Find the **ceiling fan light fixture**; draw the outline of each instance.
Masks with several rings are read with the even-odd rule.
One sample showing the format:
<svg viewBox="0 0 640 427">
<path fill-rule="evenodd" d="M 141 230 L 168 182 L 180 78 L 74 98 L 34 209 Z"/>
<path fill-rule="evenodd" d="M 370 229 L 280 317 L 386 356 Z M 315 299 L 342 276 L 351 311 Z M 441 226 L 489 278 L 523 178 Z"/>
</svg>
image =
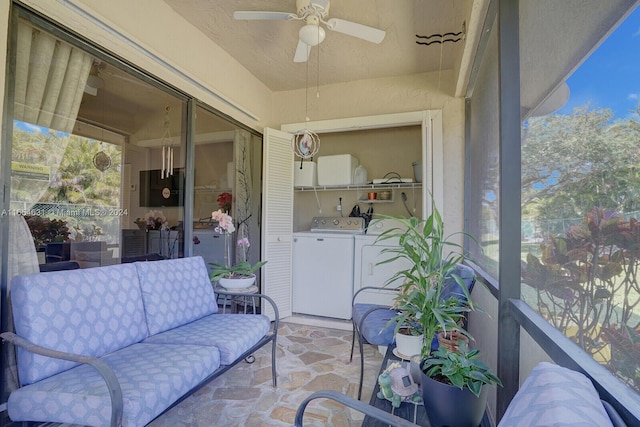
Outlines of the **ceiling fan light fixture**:
<svg viewBox="0 0 640 427">
<path fill-rule="evenodd" d="M 315 46 L 321 43 L 325 39 L 326 33 L 324 29 L 318 25 L 311 24 L 307 24 L 302 27 L 299 32 L 299 39 L 309 46 Z"/>
</svg>

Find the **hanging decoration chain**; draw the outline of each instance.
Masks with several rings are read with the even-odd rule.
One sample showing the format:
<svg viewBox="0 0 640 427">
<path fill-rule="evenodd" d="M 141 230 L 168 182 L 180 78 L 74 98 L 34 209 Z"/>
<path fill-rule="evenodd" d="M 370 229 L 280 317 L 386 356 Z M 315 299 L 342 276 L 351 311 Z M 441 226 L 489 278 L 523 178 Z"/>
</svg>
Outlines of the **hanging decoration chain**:
<svg viewBox="0 0 640 427">
<path fill-rule="evenodd" d="M 161 141 L 162 143 L 162 161 L 161 180 L 173 175 L 174 157 L 174 151 L 172 145 L 172 141 L 170 131 L 170 123 L 169 118 L 170 108 L 168 105 L 165 109 L 164 129 Z"/>
<path fill-rule="evenodd" d="M 309 80 L 309 61 L 307 61 L 306 66 L 305 106 L 305 125 L 303 130 L 299 130 L 292 136 L 291 145 L 294 154 L 301 159 L 300 168 L 301 170 L 303 167 L 302 162 L 306 159 L 311 159 L 319 152 L 320 140 L 316 133 L 308 129 L 307 124 L 310 120 L 308 113 L 308 102 Z M 318 67 L 316 91 L 316 95 L 319 99 L 319 46 L 318 48 Z"/>
</svg>

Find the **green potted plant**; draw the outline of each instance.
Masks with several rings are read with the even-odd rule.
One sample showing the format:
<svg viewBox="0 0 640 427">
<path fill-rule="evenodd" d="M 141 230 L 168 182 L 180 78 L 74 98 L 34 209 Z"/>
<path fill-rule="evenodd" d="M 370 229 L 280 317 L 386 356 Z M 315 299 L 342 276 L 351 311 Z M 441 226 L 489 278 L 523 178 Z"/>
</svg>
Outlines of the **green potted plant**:
<svg viewBox="0 0 640 427">
<path fill-rule="evenodd" d="M 212 282 L 217 282 L 224 281 L 220 284 L 226 283 L 223 279 L 244 279 L 253 277 L 255 281 L 255 272 L 261 267 L 267 263 L 267 261 L 260 261 L 252 265 L 246 261 L 242 261 L 232 266 L 211 262 L 209 264 L 214 270 L 208 275 Z"/>
<path fill-rule="evenodd" d="M 480 353 L 478 349 L 470 349 L 464 341 L 459 340 L 456 352 L 442 346 L 433 352 L 430 357 L 423 360 L 421 366 L 421 382 L 424 404 L 432 426 L 475 426 L 480 425 L 486 406 L 487 397 L 485 385 L 502 385 L 500 379 L 490 371 L 489 367 L 479 359 Z"/>
<path fill-rule="evenodd" d="M 407 267 L 396 272 L 386 283 L 390 283 L 400 280 L 402 284 L 396 297 L 394 307 L 399 310 L 399 314 L 389 321 L 396 323 L 395 329 L 396 335 L 401 328 L 409 326 L 421 330 L 425 337 L 420 354 L 422 358 L 429 357 L 431 350 L 431 343 L 437 332 L 457 330 L 466 313 L 474 308 L 467 287 L 459 272 L 459 266 L 466 258 L 461 253 L 462 246 L 451 240 L 454 235 L 444 236 L 444 224 L 438 210 L 434 207 L 430 216 L 425 220 L 414 218 L 393 218 L 399 225 L 382 233 L 379 237 L 379 241 L 392 240 L 397 241 L 397 245 L 383 249 L 382 253 L 390 254 L 389 258 L 381 261 L 381 265 L 403 259 Z M 463 294 L 455 298 L 448 298 L 446 290 L 451 280 L 455 280 Z"/>
<path fill-rule="evenodd" d="M 483 384 L 500 384 L 499 380 L 479 359 L 479 350 L 470 350 L 467 343 L 471 338 L 467 331 L 461 327 L 466 314 L 475 308 L 469 293 L 468 281 L 474 280 L 472 271 L 461 265 L 467 258 L 459 244 L 452 239 L 458 233 L 446 236 L 444 232 L 444 223 L 440 214 L 434 205 L 431 216 L 424 220 L 416 218 L 396 219 L 399 225 L 381 234 L 379 240 L 397 240 L 397 244 L 382 251 L 392 255 L 381 263 L 389 263 L 401 259 L 407 261 L 407 267 L 395 273 L 387 283 L 400 280 L 402 284 L 395 299 L 395 306 L 400 312 L 391 322 L 396 322 L 396 334 L 402 327 L 411 325 L 412 321 L 417 322 L 425 337 L 420 354 L 421 379 L 423 398 L 427 412 L 433 426 L 452 425 L 479 425 L 486 405 L 486 393 L 480 393 Z M 440 333 L 452 334 L 455 331 L 466 339 L 458 339 L 456 345 L 442 346 L 432 354 L 432 340 Z M 442 414 L 456 416 L 463 420 L 474 420 L 470 423 L 444 419 Z M 446 390 L 432 391 L 430 383 L 435 383 Z M 448 395 L 447 390 L 452 393 L 461 392 L 462 397 Z M 450 291 L 456 283 L 455 292 Z"/>
<path fill-rule="evenodd" d="M 394 351 L 398 357 L 405 359 L 410 359 L 412 356 L 421 354 L 424 341 L 424 334 L 421 325 L 415 318 L 402 316 L 402 322 L 403 323 L 397 323 L 397 327 L 395 333 L 395 337 L 396 347 Z M 397 321 L 401 316 L 397 316 L 390 321 Z"/>
</svg>

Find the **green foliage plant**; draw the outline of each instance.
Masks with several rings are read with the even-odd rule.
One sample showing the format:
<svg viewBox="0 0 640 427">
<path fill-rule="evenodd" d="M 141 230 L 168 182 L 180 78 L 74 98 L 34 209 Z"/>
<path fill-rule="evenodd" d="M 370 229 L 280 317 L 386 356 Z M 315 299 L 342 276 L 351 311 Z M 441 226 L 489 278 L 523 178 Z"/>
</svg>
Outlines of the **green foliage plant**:
<svg viewBox="0 0 640 427">
<path fill-rule="evenodd" d="M 495 384 L 502 386 L 501 380 L 496 375 L 491 372 L 489 367 L 479 359 L 480 353 L 477 349 L 470 349 L 464 341 L 458 340 L 458 351 L 452 352 L 441 346 L 434 352 L 431 357 L 424 360 L 422 368 L 427 376 L 436 380 L 462 389 L 466 387 L 475 395 L 479 397 L 483 385 L 491 385 Z"/>
<path fill-rule="evenodd" d="M 396 272 L 385 284 L 401 280 L 401 284 L 393 306 L 399 310 L 399 314 L 389 322 L 396 322 L 396 334 L 401 327 L 417 322 L 425 337 L 421 353 L 422 359 L 428 357 L 431 351 L 431 340 L 438 331 L 450 331 L 458 328 L 463 334 L 468 335 L 459 325 L 467 312 L 475 308 L 462 278 L 456 273 L 458 265 L 466 259 L 461 246 L 451 239 L 456 235 L 467 235 L 461 232 L 445 236 L 444 231 L 444 223 L 440 214 L 434 205 L 431 215 L 425 221 L 414 217 L 408 218 L 392 218 L 399 225 L 382 233 L 377 240 L 382 241 L 397 239 L 398 244 L 382 250 L 383 254 L 389 254 L 390 258 L 383 260 L 380 264 L 389 263 L 399 260 L 404 260 L 407 267 Z M 452 277 L 465 295 L 462 301 L 456 298 L 442 299 L 446 281 Z"/>
<path fill-rule="evenodd" d="M 634 218 L 626 219 L 621 213 L 593 207 L 580 224 L 574 225 L 562 235 L 549 236 L 540 246 L 540 256 L 528 253 L 521 269 L 522 282 L 532 288 L 535 293 L 528 301 L 544 318 L 588 353 L 595 357 L 600 356 L 609 370 L 631 384 L 636 391 L 640 391 L 639 375 L 640 369 L 640 357 L 631 357 L 622 362 L 625 348 L 633 349 L 631 353 L 640 349 L 640 343 L 635 348 L 629 331 L 640 331 L 637 314 L 640 303 L 640 284 L 638 272 L 640 268 L 640 221 Z"/>
<path fill-rule="evenodd" d="M 59 219 L 52 219 L 36 215 L 25 215 L 24 217 L 33 237 L 35 246 L 38 247 L 45 245 L 47 243 L 67 241 L 70 233 L 68 226 L 66 221 Z"/>
<path fill-rule="evenodd" d="M 266 261 L 260 261 L 253 265 L 246 261 L 242 261 L 232 266 L 227 266 L 223 264 L 215 263 L 209 263 L 209 265 L 213 267 L 213 271 L 209 275 L 211 281 L 217 281 L 223 278 L 245 278 L 251 276 L 256 271 L 268 262 Z"/>
</svg>

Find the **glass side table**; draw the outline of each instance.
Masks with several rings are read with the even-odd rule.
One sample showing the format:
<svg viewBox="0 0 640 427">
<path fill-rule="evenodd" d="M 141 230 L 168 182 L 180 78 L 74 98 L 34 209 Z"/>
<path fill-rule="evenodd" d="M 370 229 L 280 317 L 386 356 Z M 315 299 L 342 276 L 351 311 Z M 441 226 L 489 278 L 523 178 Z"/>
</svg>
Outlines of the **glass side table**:
<svg viewBox="0 0 640 427">
<path fill-rule="evenodd" d="M 214 291 L 216 294 L 218 299 L 222 300 L 222 312 L 224 315 L 228 304 L 232 313 L 236 313 L 240 312 L 239 308 L 242 307 L 242 311 L 245 315 L 249 312 L 256 315 L 256 300 L 259 299 L 255 296 L 259 290 L 257 285 L 253 285 L 246 288 L 238 289 L 227 289 L 216 283 L 214 286 Z"/>
</svg>

